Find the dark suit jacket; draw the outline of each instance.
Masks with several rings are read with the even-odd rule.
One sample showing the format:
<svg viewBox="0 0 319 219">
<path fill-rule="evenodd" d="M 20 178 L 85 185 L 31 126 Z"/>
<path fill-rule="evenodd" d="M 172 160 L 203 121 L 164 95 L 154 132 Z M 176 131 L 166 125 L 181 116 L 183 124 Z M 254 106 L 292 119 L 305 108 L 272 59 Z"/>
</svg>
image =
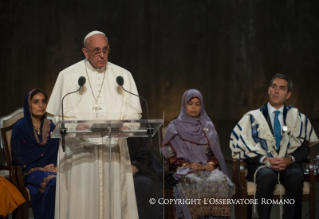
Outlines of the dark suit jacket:
<svg viewBox="0 0 319 219">
<path fill-rule="evenodd" d="M 174 178 L 172 173 L 167 171 L 163 166 L 162 161 L 158 159 L 154 153 L 147 144 L 147 138 L 128 138 L 127 140 L 129 148 L 129 152 L 131 160 L 131 164 L 137 167 L 138 170 L 137 175 L 141 175 L 141 174 L 150 178 L 156 183 L 160 184 L 162 189 L 163 177 L 163 170 L 164 172 L 164 178 L 165 188 L 170 187 L 175 185 L 178 181 Z"/>
</svg>

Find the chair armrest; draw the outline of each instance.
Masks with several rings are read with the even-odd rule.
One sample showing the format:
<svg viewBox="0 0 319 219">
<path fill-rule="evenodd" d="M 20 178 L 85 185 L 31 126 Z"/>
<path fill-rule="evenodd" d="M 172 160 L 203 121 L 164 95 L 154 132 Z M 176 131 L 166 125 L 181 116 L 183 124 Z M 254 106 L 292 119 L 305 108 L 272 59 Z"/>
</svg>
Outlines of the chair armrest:
<svg viewBox="0 0 319 219">
<path fill-rule="evenodd" d="M 311 160 L 309 162 L 309 180 L 310 188 L 315 186 L 315 182 L 314 169 L 314 162 L 315 161 Z"/>
<path fill-rule="evenodd" d="M 233 181 L 235 185 L 235 196 L 236 198 L 240 198 L 241 194 L 241 186 L 239 178 L 239 160 L 237 160 L 233 159 L 232 162 L 233 170 L 232 168 L 233 176 Z"/>
<path fill-rule="evenodd" d="M 26 187 L 24 183 L 23 177 L 22 168 L 21 166 L 15 166 L 16 174 L 17 182 L 19 187 L 18 187 L 21 193 L 26 200 L 29 200 L 28 193 L 26 189 Z"/>
<path fill-rule="evenodd" d="M 236 159 L 232 160 L 232 164 L 233 170 L 232 168 L 233 175 L 232 173 L 233 177 L 233 180 L 235 184 L 236 188 L 237 186 L 240 187 L 239 172 L 239 160 L 234 160 Z"/>
<path fill-rule="evenodd" d="M 241 186 L 246 188 L 247 184 L 246 186 L 246 169 L 244 160 L 239 160 L 239 169 L 240 173 L 239 174 L 239 178 Z"/>
<path fill-rule="evenodd" d="M 247 192 L 246 176 L 245 171 L 246 173 L 245 168 L 245 161 L 243 160 L 239 160 L 239 179 L 240 185 L 241 197 L 242 199 L 246 199 L 248 195 Z"/>
</svg>

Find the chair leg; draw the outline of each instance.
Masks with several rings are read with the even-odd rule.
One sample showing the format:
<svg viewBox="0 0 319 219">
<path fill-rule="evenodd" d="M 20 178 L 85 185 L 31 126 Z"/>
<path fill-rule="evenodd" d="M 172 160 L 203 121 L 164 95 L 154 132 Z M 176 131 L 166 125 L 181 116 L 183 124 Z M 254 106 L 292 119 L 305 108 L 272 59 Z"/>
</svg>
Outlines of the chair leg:
<svg viewBox="0 0 319 219">
<path fill-rule="evenodd" d="M 311 219 L 315 219 L 315 196 L 314 198 L 315 194 L 315 193 L 311 194 L 308 195 L 310 195 L 309 206 L 309 218 Z"/>
<path fill-rule="evenodd" d="M 253 205 L 252 204 L 248 204 L 247 207 L 247 219 L 251 219 L 252 217 L 252 207 Z"/>
<path fill-rule="evenodd" d="M 236 206 L 235 204 L 235 218 L 237 219 L 241 219 L 241 207 L 238 203 Z"/>
<path fill-rule="evenodd" d="M 167 219 L 173 219 L 174 217 L 174 205 L 172 204 L 168 204 L 170 205 L 165 205 L 165 214 L 167 215 Z M 170 189 L 165 189 L 163 194 L 163 198 L 172 199 L 174 199 L 173 190 L 172 188 L 168 188 Z"/>
<path fill-rule="evenodd" d="M 19 208 L 18 206 L 16 210 L 14 210 L 13 214 L 12 212 L 12 217 L 13 219 L 17 219 L 24 218 L 23 215 L 23 204 L 19 206 Z"/>
<path fill-rule="evenodd" d="M 241 204 L 241 218 L 246 219 L 247 219 L 247 205 L 243 204 Z"/>
<path fill-rule="evenodd" d="M 21 205 L 22 209 L 22 217 L 20 218 L 27 219 L 29 218 L 29 205 L 27 200 L 25 203 Z"/>
</svg>

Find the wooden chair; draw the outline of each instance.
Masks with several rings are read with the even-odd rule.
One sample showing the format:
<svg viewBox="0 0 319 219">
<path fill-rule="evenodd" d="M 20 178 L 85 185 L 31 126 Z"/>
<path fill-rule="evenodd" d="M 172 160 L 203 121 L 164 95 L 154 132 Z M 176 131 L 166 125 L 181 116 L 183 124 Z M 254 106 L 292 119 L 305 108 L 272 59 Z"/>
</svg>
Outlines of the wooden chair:
<svg viewBox="0 0 319 219">
<path fill-rule="evenodd" d="M 238 195 L 237 199 L 254 199 L 254 195 L 256 188 L 256 184 L 252 182 L 246 180 L 246 174 L 247 172 L 244 160 L 233 160 L 233 171 L 237 173 L 239 180 L 235 180 L 235 188 Z M 312 161 L 306 160 L 305 162 L 310 164 L 309 167 L 309 182 L 304 181 L 303 194 L 303 201 L 309 201 L 309 213 L 310 219 L 315 219 L 315 186 L 314 171 L 313 166 L 314 166 Z M 237 206 L 240 206 L 240 213 L 241 217 L 235 217 L 238 218 L 246 219 L 252 217 L 252 205 L 247 205 L 243 204 Z M 278 200 L 280 199 L 280 189 L 282 192 L 282 196 L 284 196 L 285 189 L 284 186 L 277 184 L 274 190 L 274 194 L 273 199 Z"/>
<path fill-rule="evenodd" d="M 6 179 L 10 182 L 15 186 L 18 188 L 18 183 L 16 177 L 15 167 L 11 166 L 6 166 L 0 165 L 0 176 L 4 177 Z M 22 218 L 23 210 L 23 208 L 21 204 L 19 207 L 12 212 L 12 218 L 14 219 L 18 219 Z M 0 216 L 0 219 L 6 219 L 9 217 L 7 216 Z"/>
<path fill-rule="evenodd" d="M 25 203 L 21 205 L 22 210 L 22 214 L 19 210 L 20 216 L 19 214 L 19 219 L 21 218 L 26 219 L 29 217 L 29 208 L 32 207 L 31 204 L 29 192 L 28 188 L 25 185 L 23 180 L 22 167 L 13 164 L 11 154 L 11 136 L 13 127 L 15 123 L 24 117 L 23 110 L 23 108 L 20 108 L 9 115 L 4 117 L 0 118 L 1 138 L 1 148 L 3 148 L 4 155 L 7 168 L 14 169 L 15 175 L 17 180 L 17 184 L 16 186 L 20 191 L 26 201 Z"/>
</svg>

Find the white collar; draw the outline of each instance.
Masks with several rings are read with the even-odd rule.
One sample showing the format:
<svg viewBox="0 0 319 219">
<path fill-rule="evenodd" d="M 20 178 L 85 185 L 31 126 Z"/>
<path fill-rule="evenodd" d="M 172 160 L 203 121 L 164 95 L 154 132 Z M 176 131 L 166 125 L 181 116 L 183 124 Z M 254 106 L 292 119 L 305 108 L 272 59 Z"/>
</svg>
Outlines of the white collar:
<svg viewBox="0 0 319 219">
<path fill-rule="evenodd" d="M 280 113 L 283 113 L 284 105 L 278 109 L 275 108 L 269 104 L 269 101 L 267 104 L 269 116 L 270 115 L 273 113 L 275 112 L 273 111 L 280 111 Z"/>
<path fill-rule="evenodd" d="M 107 66 L 102 67 L 104 68 L 98 69 L 94 68 L 91 64 L 87 58 L 85 60 L 85 64 L 88 70 L 91 72 L 103 73 L 106 72 L 108 65 L 108 61 L 106 65 Z"/>
</svg>

